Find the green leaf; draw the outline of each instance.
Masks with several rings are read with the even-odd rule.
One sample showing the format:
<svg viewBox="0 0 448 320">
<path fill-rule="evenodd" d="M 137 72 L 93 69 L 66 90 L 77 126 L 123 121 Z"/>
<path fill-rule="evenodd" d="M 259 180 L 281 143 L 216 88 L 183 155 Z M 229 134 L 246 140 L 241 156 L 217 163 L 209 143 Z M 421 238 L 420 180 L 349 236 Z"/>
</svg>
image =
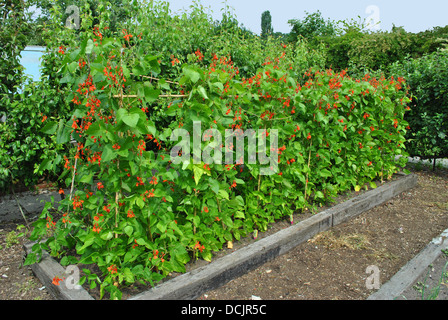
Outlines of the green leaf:
<svg viewBox="0 0 448 320">
<path fill-rule="evenodd" d="M 38 172 L 40 173 L 44 171 L 45 170 L 49 170 L 51 167 L 52 163 L 50 159 L 44 159 L 40 165 L 37 171 Z"/>
<path fill-rule="evenodd" d="M 103 151 L 101 157 L 101 161 L 104 162 L 108 162 L 116 158 L 117 156 L 117 154 L 110 145 L 105 145 L 103 149 Z"/>
<path fill-rule="evenodd" d="M 213 83 L 213 86 L 217 87 L 221 92 L 224 90 L 224 87 L 222 83 L 220 82 L 215 82 L 217 83 Z"/>
<path fill-rule="evenodd" d="M 136 204 L 141 210 L 145 205 L 145 204 L 144 200 L 140 197 L 139 196 L 136 200 Z"/>
<path fill-rule="evenodd" d="M 59 122 L 57 132 L 56 140 L 57 144 L 64 144 L 70 141 L 70 133 L 72 129 L 67 127 L 66 127 L 63 119 L 62 118 Z"/>
<path fill-rule="evenodd" d="M 220 189 L 218 193 L 219 193 L 219 196 L 223 199 L 229 200 L 229 195 L 226 190 Z"/>
<path fill-rule="evenodd" d="M 235 181 L 237 184 L 245 184 L 244 180 L 236 178 Z"/>
<path fill-rule="evenodd" d="M 123 190 L 127 191 L 128 192 L 132 192 L 131 188 L 129 186 L 126 182 L 122 181 L 121 183 Z"/>
<path fill-rule="evenodd" d="M 190 258 L 188 253 L 184 246 L 180 244 L 178 244 L 170 251 L 170 255 L 176 260 L 182 264 L 185 264 L 189 262 Z"/>
<path fill-rule="evenodd" d="M 127 225 L 124 229 L 124 232 L 129 236 L 131 236 L 133 232 L 133 227 L 128 225 L 128 227 Z"/>
<path fill-rule="evenodd" d="M 211 175 L 210 174 L 210 172 L 202 167 L 203 165 L 204 164 L 193 165 L 194 180 L 195 179 L 196 184 L 197 186 L 203 174 Z"/>
<path fill-rule="evenodd" d="M 203 98 L 208 100 L 208 96 L 207 95 L 204 87 L 200 86 L 198 86 L 198 90 L 200 94 Z"/>
<path fill-rule="evenodd" d="M 236 213 L 234 215 L 235 219 L 236 218 L 244 219 L 245 217 L 245 216 L 244 212 L 240 211 L 236 211 Z"/>
<path fill-rule="evenodd" d="M 83 245 L 76 251 L 80 254 L 82 254 L 85 249 L 93 244 L 95 239 L 95 235 L 92 233 L 90 233 L 86 238 Z"/>
<path fill-rule="evenodd" d="M 131 173 L 132 175 L 136 175 L 137 174 L 139 169 L 136 163 L 132 161 L 131 162 L 130 160 L 129 165 L 131 169 Z"/>
<path fill-rule="evenodd" d="M 193 219 L 193 223 L 195 226 L 199 226 L 200 224 L 200 217 L 198 216 L 194 216 Z"/>
<path fill-rule="evenodd" d="M 204 250 L 201 254 L 202 258 L 206 261 L 211 262 L 212 258 L 212 254 L 210 250 Z"/>
<path fill-rule="evenodd" d="M 58 127 L 58 123 L 53 121 L 49 122 L 47 122 L 47 123 L 40 131 L 46 134 L 54 134 L 56 131 Z"/>
<path fill-rule="evenodd" d="M 69 83 L 71 82 L 73 78 L 70 74 L 66 74 L 59 82 L 61 84 Z"/>
<path fill-rule="evenodd" d="M 147 130 L 148 130 L 150 134 L 155 135 L 156 135 L 157 130 L 153 122 L 149 118 L 147 122 L 146 120 L 146 124 Z"/>
<path fill-rule="evenodd" d="M 106 233 L 104 233 L 99 237 L 103 240 L 107 241 L 113 238 L 113 233 L 110 231 Z"/>
<path fill-rule="evenodd" d="M 85 51 L 86 54 L 91 54 L 94 46 L 94 43 L 92 39 L 88 39 L 87 44 Z"/>
<path fill-rule="evenodd" d="M 79 182 L 84 183 L 91 183 L 92 179 L 94 175 L 94 173 L 92 173 L 88 175 L 84 175 L 80 178 Z"/>
<path fill-rule="evenodd" d="M 324 199 L 324 195 L 323 192 L 319 191 L 318 190 L 315 194 L 315 198 L 318 199 Z"/>
<path fill-rule="evenodd" d="M 86 132 L 86 135 L 89 136 L 93 136 L 98 137 L 104 135 L 104 127 L 101 127 L 101 125 L 104 125 L 104 122 L 96 122 L 92 124 Z"/>
<path fill-rule="evenodd" d="M 122 120 L 122 118 L 128 113 L 126 109 L 122 108 L 121 108 L 116 112 L 116 116 L 117 122 L 123 121 Z"/>
<path fill-rule="evenodd" d="M 131 270 L 129 269 L 131 268 L 126 267 L 125 269 L 124 267 L 123 274 L 125 278 L 126 282 L 130 283 L 134 283 L 135 281 L 134 276 Z"/>
<path fill-rule="evenodd" d="M 123 72 L 123 76 L 124 74 L 125 78 L 129 78 L 130 76 L 130 72 L 128 68 L 124 65 L 122 66 Z"/>
<path fill-rule="evenodd" d="M 183 70 L 185 75 L 189 78 L 192 83 L 196 83 L 200 79 L 200 75 L 199 72 L 196 71 L 189 68 L 190 67 L 185 67 Z"/>
<path fill-rule="evenodd" d="M 138 245 L 143 245 L 147 247 L 148 248 L 150 248 L 150 244 L 144 239 L 143 238 L 139 238 L 136 240 Z"/>
<path fill-rule="evenodd" d="M 217 180 L 210 178 L 209 179 L 209 184 L 212 191 L 216 194 L 220 193 L 219 192 L 219 182 Z"/>
<path fill-rule="evenodd" d="M 73 74 L 77 67 L 78 67 L 78 63 L 75 61 L 74 61 L 67 66 L 67 67 L 70 73 Z"/>
<path fill-rule="evenodd" d="M 139 116 L 138 114 L 127 114 L 122 117 L 122 121 L 127 125 L 132 128 L 134 128 L 136 127 L 140 117 Z"/>
<path fill-rule="evenodd" d="M 27 265 L 31 265 L 37 262 L 37 256 L 36 254 L 32 252 L 33 253 L 28 254 L 24 262 L 24 265 L 27 266 Z"/>
<path fill-rule="evenodd" d="M 151 103 L 157 100 L 160 94 L 160 90 L 158 89 L 154 89 L 149 87 L 145 87 L 144 89 L 145 99 L 147 103 Z"/>
</svg>

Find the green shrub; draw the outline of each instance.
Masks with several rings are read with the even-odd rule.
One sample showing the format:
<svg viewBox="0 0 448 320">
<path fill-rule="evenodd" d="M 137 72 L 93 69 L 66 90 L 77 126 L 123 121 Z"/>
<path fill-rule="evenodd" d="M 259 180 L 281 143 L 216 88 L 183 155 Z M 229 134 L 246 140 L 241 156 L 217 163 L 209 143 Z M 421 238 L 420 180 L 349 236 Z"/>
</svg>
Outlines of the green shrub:
<svg viewBox="0 0 448 320">
<path fill-rule="evenodd" d="M 441 51 L 416 59 L 409 58 L 404 61 L 393 64 L 389 69 L 390 73 L 400 77 L 404 77 L 414 100 L 410 112 L 405 116 L 410 126 L 410 130 L 408 133 L 408 150 L 411 155 L 432 158 L 446 157 L 448 154 L 448 139 L 446 139 L 448 132 L 448 52 Z"/>
<path fill-rule="evenodd" d="M 393 27 L 390 32 L 383 31 L 373 32 L 369 31 L 364 21 L 349 20 L 336 22 L 324 19 L 319 11 L 309 14 L 302 20 L 295 19 L 289 21 L 292 27 L 289 37 L 289 42 L 296 42 L 298 37 L 306 38 L 314 46 L 321 44 L 326 48 L 327 58 L 326 67 L 338 70 L 364 68 L 375 70 L 385 69 L 391 64 L 404 59 L 409 56 L 413 58 L 418 58 L 444 47 L 448 40 L 448 27 L 437 27 L 431 30 L 417 33 L 406 32 L 402 27 Z"/>
<path fill-rule="evenodd" d="M 337 35 L 337 23 L 329 19 L 325 20 L 322 16 L 321 11 L 316 11 L 318 12 L 310 13 L 306 12 L 306 16 L 303 20 L 297 19 L 292 19 L 287 22 L 293 27 L 288 38 L 291 43 L 297 41 L 298 37 L 301 37 L 311 41 L 318 37 L 333 36 Z"/>
<path fill-rule="evenodd" d="M 55 181 L 59 172 L 53 169 L 50 174 L 45 166 L 41 167 L 40 174 L 36 174 L 41 163 L 50 159 L 61 162 L 62 158 L 55 155 L 62 147 L 57 145 L 55 138 L 42 131 L 50 120 L 63 118 L 59 115 L 65 113 L 58 106 L 64 105 L 62 96 L 58 90 L 48 87 L 45 82 L 39 83 L 28 82 L 23 88 L 23 92 L 17 93 L 14 100 L 5 104 L 7 119 L 6 123 L 0 123 L 0 169 L 0 188 L 7 191 L 15 184 L 28 187 L 33 187 L 44 177 Z"/>
</svg>

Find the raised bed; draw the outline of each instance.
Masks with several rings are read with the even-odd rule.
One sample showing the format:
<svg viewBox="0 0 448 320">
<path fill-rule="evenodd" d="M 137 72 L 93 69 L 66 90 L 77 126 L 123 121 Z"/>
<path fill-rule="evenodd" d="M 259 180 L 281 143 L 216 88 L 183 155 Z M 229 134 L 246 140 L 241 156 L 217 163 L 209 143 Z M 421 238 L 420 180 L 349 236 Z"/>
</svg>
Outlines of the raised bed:
<svg viewBox="0 0 448 320">
<path fill-rule="evenodd" d="M 55 201 L 61 200 L 59 192 L 42 189 L 36 192 L 29 191 L 17 193 L 17 201 L 14 196 L 12 195 L 6 195 L 0 196 L 0 222 L 6 222 L 19 220 L 23 220 L 23 217 L 20 212 L 17 202 L 18 200 L 24 212 L 28 217 L 39 216 L 43 209 L 45 202 L 51 201 L 51 197 L 54 197 Z"/>
<path fill-rule="evenodd" d="M 435 238 L 417 255 L 405 265 L 386 283 L 376 292 L 369 296 L 367 300 L 394 300 L 400 297 L 404 291 L 411 287 L 418 277 L 424 273 L 428 266 L 433 264 L 442 254 L 442 250 L 448 249 L 448 229 L 446 229 L 439 236 Z"/>
<path fill-rule="evenodd" d="M 413 174 L 408 175 L 400 174 L 397 179 L 319 213 L 309 218 L 220 258 L 204 266 L 178 276 L 146 291 L 131 297 L 130 300 L 157 300 L 170 299 L 174 300 L 195 299 L 208 291 L 216 288 L 285 253 L 319 233 L 348 220 L 414 187 L 417 183 L 417 176 Z M 83 287 L 68 289 L 64 280 L 57 286 L 51 283 L 54 277 L 63 278 L 66 270 L 47 254 L 44 254 L 42 261 L 31 266 L 32 270 L 41 281 L 57 299 L 77 300 L 82 299 L 93 299 Z M 28 244 L 24 246 L 26 253 L 30 252 L 32 244 Z"/>
</svg>

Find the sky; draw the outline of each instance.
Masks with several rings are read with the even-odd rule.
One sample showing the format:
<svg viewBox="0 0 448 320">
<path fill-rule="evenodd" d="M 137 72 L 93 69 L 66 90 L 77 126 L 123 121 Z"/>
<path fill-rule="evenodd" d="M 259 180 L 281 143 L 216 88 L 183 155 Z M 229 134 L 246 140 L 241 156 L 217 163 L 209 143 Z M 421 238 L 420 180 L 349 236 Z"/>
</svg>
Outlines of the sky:
<svg viewBox="0 0 448 320">
<path fill-rule="evenodd" d="M 359 20 L 358 16 L 369 21 L 380 22 L 379 26 L 382 31 L 391 31 L 393 24 L 404 27 L 406 31 L 415 33 L 431 29 L 437 26 L 448 26 L 448 0 L 430 0 L 420 1 L 410 0 L 406 1 L 402 0 L 315 0 L 308 1 L 298 0 L 227 0 L 226 3 L 235 10 L 238 21 L 251 31 L 260 34 L 261 30 L 261 14 L 267 10 L 271 13 L 274 32 L 289 33 L 291 28 L 287 21 L 291 19 L 303 19 L 306 12 L 312 13 L 319 10 L 325 19 L 329 18 L 336 21 L 351 19 Z M 214 19 L 219 20 L 222 14 L 221 10 L 225 5 L 223 0 L 200 0 L 204 7 L 211 8 Z M 180 9 L 187 8 L 192 4 L 192 0 L 167 0 L 170 4 L 171 10 L 175 12 Z"/>
<path fill-rule="evenodd" d="M 38 81 L 40 76 L 40 72 L 39 68 L 40 64 L 40 60 L 39 60 L 43 53 L 44 49 L 43 47 L 27 46 L 24 51 L 22 51 L 20 62 L 25 69 L 24 73 L 33 77 L 34 81 Z"/>
</svg>

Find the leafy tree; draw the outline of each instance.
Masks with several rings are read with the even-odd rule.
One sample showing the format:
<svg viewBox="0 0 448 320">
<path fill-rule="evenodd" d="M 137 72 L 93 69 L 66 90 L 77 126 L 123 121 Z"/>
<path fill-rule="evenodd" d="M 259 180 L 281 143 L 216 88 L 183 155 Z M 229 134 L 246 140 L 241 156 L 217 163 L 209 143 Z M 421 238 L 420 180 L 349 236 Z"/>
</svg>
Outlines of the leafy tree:
<svg viewBox="0 0 448 320">
<path fill-rule="evenodd" d="M 410 128 L 407 134 L 407 149 L 411 156 L 417 156 L 431 159 L 448 157 L 448 112 L 446 107 L 448 104 L 448 98 L 446 94 L 448 90 L 448 52 L 440 51 L 415 59 L 407 58 L 393 64 L 389 68 L 389 72 L 395 76 L 404 77 L 410 93 L 414 97 L 410 112 L 407 114 L 406 118 L 409 123 Z"/>
<path fill-rule="evenodd" d="M 273 35 L 272 19 L 271 15 L 269 11 L 266 11 L 262 13 L 261 20 L 261 37 L 265 40 L 268 36 Z"/>
<path fill-rule="evenodd" d="M 21 83 L 21 78 L 23 73 L 23 69 L 20 64 L 20 52 L 26 47 L 26 39 L 25 32 L 28 27 L 25 11 L 27 7 L 26 3 L 22 0 L 1 0 L 0 7 L 0 44 L 1 48 L 0 55 L 0 101 L 5 98 L 10 99 L 15 87 Z M 4 105 L 2 102 L 0 105 Z"/>
<path fill-rule="evenodd" d="M 371 70 L 382 70 L 386 71 L 388 66 L 398 61 L 402 61 L 408 56 L 412 58 L 419 58 L 437 51 L 439 48 L 443 48 L 448 39 L 447 28 L 439 28 L 418 33 L 407 32 L 401 27 L 393 27 L 391 31 L 387 31 L 369 32 L 360 25 L 344 22 L 344 26 L 339 36 L 333 36 L 319 37 L 315 39 L 324 44 L 327 49 L 328 59 L 327 58 L 328 66 L 339 70 L 348 68 L 352 71 L 360 70 L 360 68 L 367 68 Z"/>
<path fill-rule="evenodd" d="M 66 10 L 69 6 L 74 5 L 80 9 L 81 13 L 87 11 L 91 11 L 92 15 L 91 16 L 93 20 L 93 26 L 99 23 L 98 19 L 102 10 L 105 5 L 108 12 L 109 27 L 113 32 L 117 31 L 120 24 L 126 20 L 131 19 L 132 13 L 130 5 L 127 1 L 115 0 L 111 0 L 106 3 L 104 1 L 96 0 L 43 0 L 37 2 L 36 5 L 40 10 L 41 13 L 35 21 L 39 24 L 47 24 L 49 21 L 51 16 L 51 12 L 56 6 L 63 14 L 63 22 L 67 19 L 72 12 L 66 12 Z"/>
<path fill-rule="evenodd" d="M 2 49 L 0 53 L 0 118 L 6 119 L 4 122 L 0 121 L 0 187 L 2 191 L 8 189 L 13 190 L 13 185 L 17 184 L 21 186 L 30 187 L 34 186 L 43 176 L 34 171 L 42 160 L 49 157 L 54 159 L 56 147 L 52 137 L 47 135 L 40 131 L 46 125 L 46 119 L 54 116 L 67 114 L 66 110 L 61 108 L 64 97 L 63 92 L 56 82 L 51 82 L 49 77 L 43 78 L 41 82 L 33 82 L 23 73 L 23 67 L 20 63 L 21 52 L 29 44 L 35 29 L 30 26 L 31 16 L 29 9 L 32 1 L 12 0 L 0 2 L 0 45 Z M 53 74 L 61 67 L 52 62 L 43 65 L 43 74 Z M 59 55 L 56 61 L 61 61 L 61 54 L 54 50 L 54 55 Z M 49 65 L 53 66 L 50 71 Z"/>
<path fill-rule="evenodd" d="M 315 13 L 311 13 L 305 12 L 306 16 L 303 20 L 297 19 L 292 19 L 287 22 L 293 27 L 289 35 L 289 41 L 293 42 L 297 41 L 297 37 L 300 36 L 304 37 L 305 39 L 312 40 L 319 36 L 335 36 L 337 32 L 337 24 L 329 19 L 325 20 L 322 16 L 321 12 L 319 10 Z"/>
</svg>

